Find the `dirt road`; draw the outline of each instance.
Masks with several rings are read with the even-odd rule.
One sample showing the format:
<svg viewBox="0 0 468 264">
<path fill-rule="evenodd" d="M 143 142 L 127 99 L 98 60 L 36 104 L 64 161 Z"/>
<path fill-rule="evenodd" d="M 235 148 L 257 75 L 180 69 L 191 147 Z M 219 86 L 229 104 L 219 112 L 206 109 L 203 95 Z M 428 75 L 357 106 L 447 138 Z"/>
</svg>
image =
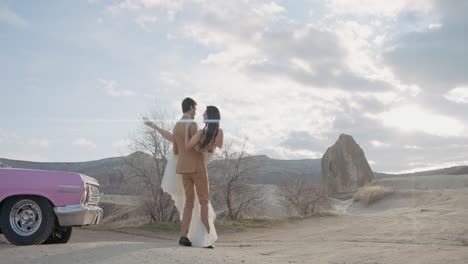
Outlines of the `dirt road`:
<svg viewBox="0 0 468 264">
<path fill-rule="evenodd" d="M 158 236 L 150 233 L 130 234 L 111 231 L 100 231 L 76 229 L 70 242 L 64 245 L 48 245 L 17 247 L 6 243 L 4 237 L 0 236 L 0 263 L 107 263 L 111 264 L 136 263 L 287 263 L 334 263 L 338 264 L 351 263 L 422 263 L 426 264 L 453 263 L 467 264 L 468 258 L 468 232 L 465 219 L 448 216 L 435 218 L 425 211 L 418 216 L 414 214 L 408 216 L 394 217 L 376 215 L 342 216 L 310 219 L 269 229 L 257 229 L 253 231 L 222 235 L 214 250 L 178 247 L 176 243 L 177 236 L 172 235 Z"/>
<path fill-rule="evenodd" d="M 392 179 L 381 182 L 387 186 L 394 187 L 401 185 L 394 194 L 365 208 L 355 204 L 344 202 L 342 208 L 343 215 L 338 216 L 308 219 L 269 228 L 259 229 L 236 233 L 221 234 L 214 250 L 178 247 L 176 234 L 155 234 L 142 231 L 129 233 L 83 229 L 76 228 L 70 242 L 63 245 L 46 245 L 19 247 L 8 244 L 4 237 L 0 235 L 0 264 L 42 263 L 46 264 L 87 263 L 122 264 L 133 263 L 189 263 L 193 264 L 226 263 L 272 263 L 385 264 L 418 263 L 425 264 L 468 264 L 468 175 L 462 184 L 455 182 L 451 185 L 438 179 L 422 178 L 408 180 Z"/>
</svg>

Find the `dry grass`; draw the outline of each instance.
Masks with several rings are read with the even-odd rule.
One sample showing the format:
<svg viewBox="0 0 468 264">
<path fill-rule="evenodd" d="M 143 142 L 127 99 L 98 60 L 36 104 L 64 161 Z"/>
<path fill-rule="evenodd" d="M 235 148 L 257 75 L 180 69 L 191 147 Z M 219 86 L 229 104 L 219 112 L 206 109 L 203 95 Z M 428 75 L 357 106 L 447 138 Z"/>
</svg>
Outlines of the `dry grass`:
<svg viewBox="0 0 468 264">
<path fill-rule="evenodd" d="M 366 206 L 370 205 L 379 200 L 395 192 L 394 191 L 394 190 L 381 186 L 365 186 L 361 188 L 360 188 L 358 192 L 354 195 L 354 199 L 353 197 L 354 202 L 358 202 L 363 205 Z"/>
<path fill-rule="evenodd" d="M 282 224 L 291 223 L 313 218 L 330 217 L 336 216 L 336 214 L 329 212 L 322 212 L 309 215 L 305 217 L 292 217 L 279 219 L 267 218 L 247 218 L 234 221 L 230 220 L 216 220 L 215 223 L 216 229 L 218 233 L 229 233 L 246 231 L 250 229 L 265 228 L 273 228 Z M 140 225 L 104 225 L 92 226 L 91 229 L 108 230 L 116 230 L 120 231 L 125 230 L 132 230 L 137 229 L 157 233 L 176 233 L 180 232 L 180 222 L 170 222 L 166 223 L 155 223 Z"/>
</svg>

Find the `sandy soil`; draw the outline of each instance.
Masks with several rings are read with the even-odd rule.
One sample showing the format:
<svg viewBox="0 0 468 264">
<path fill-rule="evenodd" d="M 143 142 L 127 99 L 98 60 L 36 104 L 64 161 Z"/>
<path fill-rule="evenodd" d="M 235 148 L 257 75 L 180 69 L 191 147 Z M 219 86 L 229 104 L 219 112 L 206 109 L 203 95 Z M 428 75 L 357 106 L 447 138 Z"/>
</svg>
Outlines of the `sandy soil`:
<svg viewBox="0 0 468 264">
<path fill-rule="evenodd" d="M 126 233 L 111 231 L 99 231 L 83 229 L 76 229 L 70 242 L 64 245 L 48 245 L 21 247 L 11 246 L 0 234 L 0 263 L 110 263 L 114 264 L 127 263 L 332 263 L 336 264 L 361 263 L 419 263 L 423 264 L 438 263 L 468 263 L 468 189 L 457 181 L 468 182 L 468 176 L 457 178 L 455 186 L 439 186 L 437 182 L 447 183 L 436 177 L 435 181 L 418 179 L 431 188 L 407 188 L 409 179 L 396 179 L 381 184 L 394 186 L 397 192 L 367 208 L 348 202 L 340 203 L 342 216 L 310 219 L 266 229 L 258 229 L 239 233 L 221 234 L 215 250 L 178 247 L 176 243 L 177 235 L 154 234 L 143 232 Z"/>
</svg>

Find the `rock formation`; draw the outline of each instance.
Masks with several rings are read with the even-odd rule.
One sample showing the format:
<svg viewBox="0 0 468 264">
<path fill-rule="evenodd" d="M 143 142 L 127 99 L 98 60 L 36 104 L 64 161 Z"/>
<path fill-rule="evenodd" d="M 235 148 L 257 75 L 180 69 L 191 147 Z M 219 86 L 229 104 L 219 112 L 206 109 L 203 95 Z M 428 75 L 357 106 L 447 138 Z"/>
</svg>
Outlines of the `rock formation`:
<svg viewBox="0 0 468 264">
<path fill-rule="evenodd" d="M 351 136 L 343 134 L 341 134 L 338 140 L 332 147 L 328 148 L 321 160 L 321 181 L 328 190 L 330 194 L 352 192 L 374 180 L 374 175 L 365 156 L 364 152 Z"/>
</svg>

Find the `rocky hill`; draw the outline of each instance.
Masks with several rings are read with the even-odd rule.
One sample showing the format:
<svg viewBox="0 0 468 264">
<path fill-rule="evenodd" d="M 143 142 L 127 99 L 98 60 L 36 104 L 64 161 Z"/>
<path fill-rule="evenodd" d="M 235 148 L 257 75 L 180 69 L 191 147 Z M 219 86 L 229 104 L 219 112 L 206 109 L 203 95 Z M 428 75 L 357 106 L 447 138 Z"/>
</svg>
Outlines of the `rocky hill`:
<svg viewBox="0 0 468 264">
<path fill-rule="evenodd" d="M 361 187 L 373 181 L 375 178 L 374 174 L 369 165 L 364 152 L 351 135 L 341 134 L 335 144 L 328 149 L 321 159 L 322 181 L 331 194 L 342 193 L 355 192 Z"/>
</svg>

